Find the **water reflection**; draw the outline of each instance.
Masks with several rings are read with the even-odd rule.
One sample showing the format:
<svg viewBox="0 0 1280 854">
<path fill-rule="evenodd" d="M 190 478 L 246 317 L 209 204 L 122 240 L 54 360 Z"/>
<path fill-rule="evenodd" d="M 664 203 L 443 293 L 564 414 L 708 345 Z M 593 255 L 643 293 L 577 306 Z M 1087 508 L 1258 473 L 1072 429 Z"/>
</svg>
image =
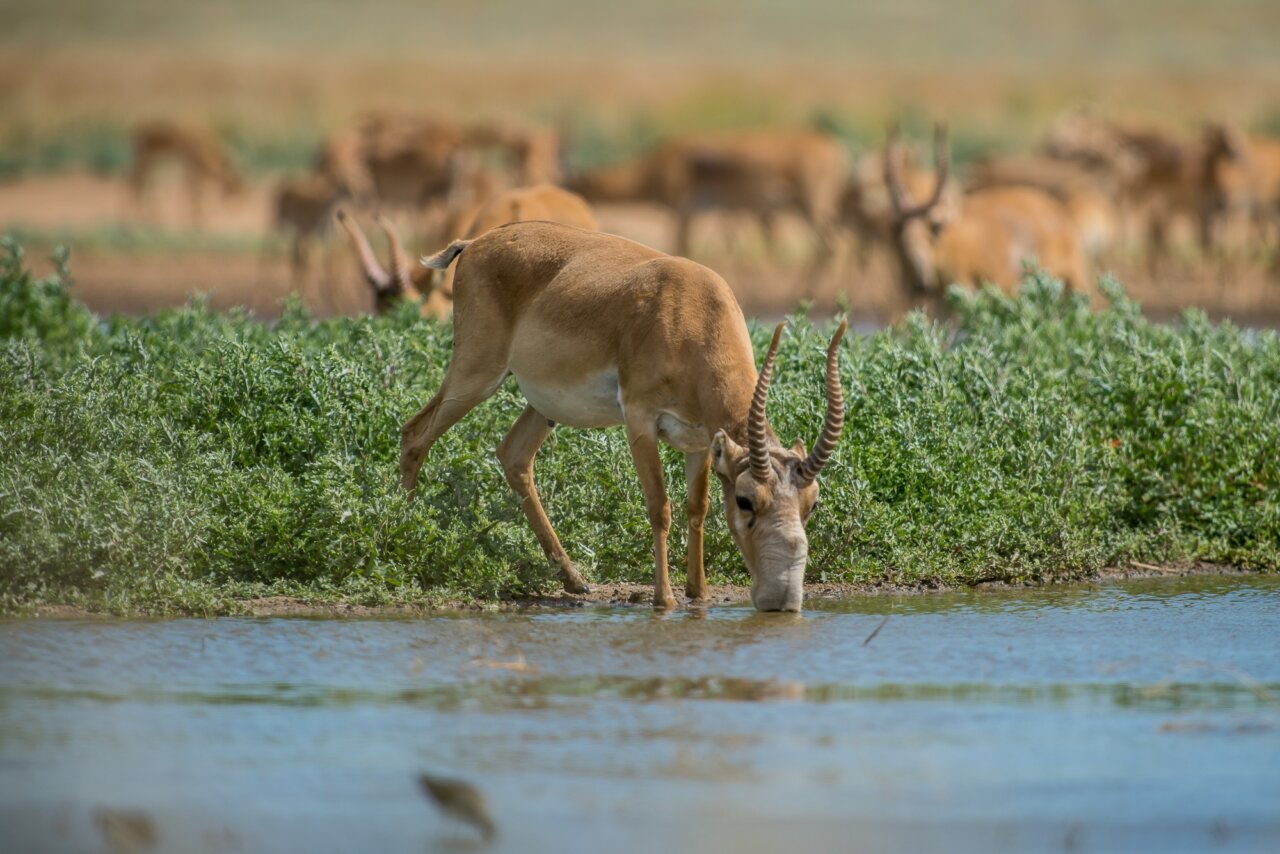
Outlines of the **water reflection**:
<svg viewBox="0 0 1280 854">
<path fill-rule="evenodd" d="M 739 607 L 657 617 L 636 608 L 373 621 L 260 620 L 0 623 L 0 819 L 13 849 L 101 850 L 106 837 L 94 815 L 146 815 L 158 850 L 216 850 L 230 839 L 242 850 L 404 850 L 473 844 L 424 807 L 418 781 L 424 771 L 467 780 L 484 793 L 502 833 L 493 850 L 625 849 L 644 844 L 665 849 L 839 849 L 854 837 L 876 849 L 1060 850 L 1068 838 L 1078 850 L 1196 850 L 1212 844 L 1263 851 L 1279 840 L 1280 756 L 1280 583 L 1258 578 L 1129 582 L 1090 589 L 984 592 L 817 603 L 804 615 L 761 614 Z"/>
</svg>

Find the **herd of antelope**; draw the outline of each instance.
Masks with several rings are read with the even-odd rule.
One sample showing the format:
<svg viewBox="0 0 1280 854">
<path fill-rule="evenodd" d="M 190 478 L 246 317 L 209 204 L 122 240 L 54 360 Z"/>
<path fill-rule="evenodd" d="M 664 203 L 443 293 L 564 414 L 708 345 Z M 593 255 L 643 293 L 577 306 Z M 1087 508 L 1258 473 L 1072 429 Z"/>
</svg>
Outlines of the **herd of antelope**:
<svg viewBox="0 0 1280 854">
<path fill-rule="evenodd" d="M 503 469 L 541 546 L 571 594 L 589 590 L 550 524 L 532 477 L 535 454 L 557 424 L 581 428 L 624 426 L 652 528 L 656 609 L 674 607 L 666 550 L 671 518 L 658 443 L 684 453 L 689 527 L 685 594 L 692 603 L 707 600 L 702 535 L 712 473 L 721 484 L 728 527 L 752 575 L 751 601 L 761 610 L 800 610 L 808 548 L 806 525 L 818 502 L 817 477 L 834 452 L 844 421 L 838 365 L 843 322 L 826 352 L 826 419 L 813 449 L 781 443 L 767 422 L 766 399 L 782 324 L 758 372 L 742 309 L 723 277 L 687 257 L 693 219 L 712 209 L 748 214 L 771 244 L 780 214 L 798 215 L 813 234 L 816 262 L 826 263 L 844 233 L 855 235 L 860 256 L 880 246 L 895 260 L 902 285 L 923 301 L 952 283 L 1015 285 L 1030 261 L 1073 288 L 1088 291 L 1091 268 L 1128 230 L 1146 235 L 1152 264 L 1159 264 L 1174 229 L 1187 222 L 1209 252 L 1240 227 L 1275 245 L 1280 218 L 1280 144 L 1219 124 L 1188 140 L 1079 113 L 1057 122 L 1038 156 L 978 161 L 964 184 L 953 179 L 947 133 L 938 127 L 927 167 L 891 130 L 883 150 L 851 164 L 841 143 L 814 131 L 685 136 L 668 140 L 635 160 L 575 176 L 562 175 L 557 137 L 548 131 L 497 124 L 470 125 L 380 116 L 324 142 L 312 175 L 283 182 L 274 198 L 278 225 L 293 230 L 295 264 L 334 219 L 348 232 L 379 311 L 403 298 L 418 301 L 424 314 L 453 318 L 452 359 L 439 392 L 402 427 L 401 485 L 412 497 L 426 456 L 440 436 L 513 376 L 528 403 L 497 450 Z M 199 135 L 151 125 L 139 133 L 134 187 L 145 187 L 147 166 L 162 154 L 187 158 L 196 188 L 204 179 L 234 187 L 228 160 Z M 673 256 L 598 229 L 591 203 L 655 202 L 674 212 L 678 253 Z M 442 211 L 423 244 L 447 247 L 413 266 L 388 213 L 417 214 L 433 205 Z M 381 264 L 355 218 L 376 209 L 389 245 L 389 265 Z"/>
<path fill-rule="evenodd" d="M 450 309 L 448 274 L 432 276 L 392 259 L 393 274 L 380 269 L 351 217 L 376 213 L 410 223 L 424 248 L 478 235 L 504 221 L 543 219 L 594 229 L 597 220 L 588 205 L 646 202 L 671 211 L 676 255 L 691 255 L 693 224 L 705 213 L 732 214 L 755 223 L 769 253 L 776 250 L 779 219 L 788 214 L 812 235 L 814 262 L 806 273 L 816 278 L 842 246 L 852 246 L 852 265 L 863 272 L 876 252 L 891 259 L 904 295 L 917 304 L 933 304 L 950 283 L 1016 286 L 1029 261 L 1082 291 L 1119 250 L 1141 249 L 1153 279 L 1169 260 L 1173 236 L 1190 236 L 1204 258 L 1223 259 L 1245 247 L 1262 249 L 1280 275 L 1280 139 L 1248 134 L 1228 123 L 1213 123 L 1186 135 L 1075 110 L 1052 124 L 1036 154 L 979 158 L 957 179 L 945 134 L 940 128 L 928 159 L 889 132 L 883 148 L 852 159 L 841 141 L 812 130 L 786 130 L 675 135 L 628 161 L 572 175 L 564 168 L 559 134 L 536 126 L 494 121 L 465 124 L 440 119 L 378 113 L 323 140 L 309 174 L 281 180 L 272 199 L 274 226 L 289 238 L 292 280 L 298 286 L 340 208 L 351 213 L 343 224 L 359 245 L 364 273 L 380 307 L 399 294 L 420 299 L 427 313 L 445 317 Z M 137 129 L 131 186 L 141 197 L 157 164 L 168 158 L 183 164 L 194 218 L 200 218 L 207 187 L 237 194 L 244 184 L 215 136 L 155 122 Z"/>
</svg>

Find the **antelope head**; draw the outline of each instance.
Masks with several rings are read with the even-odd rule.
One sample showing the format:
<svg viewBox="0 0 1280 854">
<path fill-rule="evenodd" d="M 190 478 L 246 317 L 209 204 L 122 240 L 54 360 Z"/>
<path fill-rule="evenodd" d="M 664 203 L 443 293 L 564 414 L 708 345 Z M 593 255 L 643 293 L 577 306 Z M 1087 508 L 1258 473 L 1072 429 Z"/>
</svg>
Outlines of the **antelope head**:
<svg viewBox="0 0 1280 854">
<path fill-rule="evenodd" d="M 923 204 L 913 204 L 903 183 L 899 165 L 902 161 L 899 134 L 896 128 L 890 131 L 883 160 L 884 178 L 892 208 L 894 245 L 913 288 L 921 292 L 933 292 L 938 286 L 934 248 L 938 237 L 948 224 L 949 212 L 941 203 L 947 188 L 950 159 L 945 126 L 936 125 L 934 142 L 935 180 L 933 191 Z"/>
<path fill-rule="evenodd" d="M 1217 122 L 1207 126 L 1204 132 L 1202 183 L 1207 197 L 1205 201 L 1218 211 L 1234 210 L 1239 211 L 1248 209 L 1254 200 L 1255 182 L 1256 177 L 1253 173 L 1249 141 L 1239 128 L 1229 123 Z"/>
<path fill-rule="evenodd" d="M 384 216 L 378 216 L 378 224 L 385 234 L 390 247 L 390 274 L 385 270 L 378 261 L 365 235 L 345 210 L 339 209 L 336 214 L 338 220 L 351 239 L 359 256 L 365 279 L 374 292 L 377 313 L 384 313 L 399 299 L 419 300 L 424 296 L 412 276 L 406 254 L 394 225 Z"/>
<path fill-rule="evenodd" d="M 818 502 L 817 476 L 830 459 L 842 430 L 844 410 L 838 371 L 838 347 L 848 325 L 842 321 L 829 346 L 826 365 L 827 414 L 820 436 L 809 454 L 798 440 L 790 449 L 781 447 L 766 423 L 766 398 L 783 324 L 778 324 L 757 381 L 747 419 L 747 448 L 740 446 L 722 430 L 716 432 L 711 445 L 712 467 L 723 488 L 728 527 L 744 558 L 752 578 L 751 599 L 758 611 L 799 611 L 802 603 L 804 575 L 808 554 L 806 524 Z"/>
</svg>

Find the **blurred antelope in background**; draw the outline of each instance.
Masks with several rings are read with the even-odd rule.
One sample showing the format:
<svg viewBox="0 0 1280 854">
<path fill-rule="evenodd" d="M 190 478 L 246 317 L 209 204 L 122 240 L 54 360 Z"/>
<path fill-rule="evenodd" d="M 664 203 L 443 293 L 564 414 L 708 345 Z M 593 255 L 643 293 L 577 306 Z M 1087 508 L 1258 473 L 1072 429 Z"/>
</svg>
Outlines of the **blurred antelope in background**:
<svg viewBox="0 0 1280 854">
<path fill-rule="evenodd" d="M 1045 152 L 1051 157 L 1075 162 L 1087 169 L 1103 171 L 1114 184 L 1122 222 L 1128 232 L 1144 238 L 1149 274 L 1158 275 L 1161 263 L 1169 257 L 1171 238 L 1180 227 L 1194 233 L 1202 215 L 1202 188 L 1203 152 L 1199 141 L 1182 138 L 1163 129 L 1145 125 L 1105 120 L 1085 111 L 1076 111 L 1058 120 L 1051 129 L 1045 144 Z"/>
<path fill-rule="evenodd" d="M 1203 241 L 1207 244 L 1219 242 L 1218 230 L 1235 222 L 1243 224 L 1258 239 L 1275 250 L 1280 250 L 1280 140 L 1248 134 L 1228 123 L 1216 123 L 1206 127 L 1202 175 L 1204 212 Z M 1273 260 L 1275 270 L 1280 273 L 1280 253 Z"/>
<path fill-rule="evenodd" d="M 1120 225 L 1114 185 L 1099 173 L 1094 173 L 1072 162 L 1041 156 L 989 157 L 971 164 L 965 185 L 967 191 L 972 192 L 998 186 L 1025 186 L 1038 188 L 1054 196 L 1065 206 L 1078 231 L 1083 251 L 1091 262 L 1101 258 L 1118 242 Z"/>
<path fill-rule="evenodd" d="M 871 254 L 876 249 L 893 251 L 895 211 L 885 179 L 884 152 L 872 151 L 858 157 L 842 199 L 842 222 L 854 238 L 858 269 L 866 271 Z M 932 170 L 920 168 L 916 162 L 915 152 L 909 146 L 899 145 L 896 150 L 898 173 L 905 189 L 914 198 L 927 198 L 936 184 L 936 175 Z M 945 182 L 940 207 L 948 209 L 958 203 L 960 189 L 954 182 Z"/>
<path fill-rule="evenodd" d="M 935 176 L 932 191 L 923 203 L 915 203 L 898 172 L 898 131 L 890 132 L 884 163 L 885 181 L 894 211 L 893 238 L 903 284 L 908 291 L 936 300 L 947 285 L 954 283 L 977 285 L 989 282 L 1011 292 L 1021 280 L 1025 263 L 1032 262 L 1065 282 L 1070 289 L 1087 289 L 1089 283 L 1077 228 L 1062 203 L 1047 192 L 1031 186 L 994 186 L 963 194 L 950 210 L 942 206 L 950 165 L 945 128 L 938 126 L 934 134 Z"/>
<path fill-rule="evenodd" d="M 312 256 L 329 231 L 337 205 L 346 197 L 346 193 L 333 184 L 329 178 L 321 173 L 282 178 L 277 184 L 273 193 L 272 210 L 274 228 L 290 241 L 290 283 L 296 290 L 305 286 Z"/>
<path fill-rule="evenodd" d="M 777 215 L 787 210 L 800 214 L 816 237 L 820 256 L 830 254 L 839 223 L 840 203 L 848 172 L 848 157 L 841 143 L 823 134 L 809 131 L 758 131 L 729 135 L 702 134 L 673 137 L 636 160 L 599 169 L 567 182 L 570 187 L 592 202 L 646 201 L 668 206 L 676 215 L 675 254 L 689 255 L 692 223 L 699 214 L 712 210 L 745 212 L 756 218 L 767 243 L 773 247 Z"/>
<path fill-rule="evenodd" d="M 210 184 L 225 197 L 237 196 L 244 191 L 244 179 L 232 162 L 222 142 L 212 133 L 165 121 L 156 121 L 134 127 L 131 138 L 133 161 L 128 181 L 136 206 L 141 207 L 157 173 L 167 165 L 173 165 L 181 172 L 187 195 L 192 226 L 201 227 L 204 222 L 204 206 L 206 189 Z"/>
</svg>

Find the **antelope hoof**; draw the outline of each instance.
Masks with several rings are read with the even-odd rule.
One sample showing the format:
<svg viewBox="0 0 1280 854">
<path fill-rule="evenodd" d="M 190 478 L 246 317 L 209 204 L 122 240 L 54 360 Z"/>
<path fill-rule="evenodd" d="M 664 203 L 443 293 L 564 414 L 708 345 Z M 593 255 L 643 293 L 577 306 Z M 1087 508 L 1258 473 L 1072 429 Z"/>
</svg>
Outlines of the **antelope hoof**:
<svg viewBox="0 0 1280 854">
<path fill-rule="evenodd" d="M 590 587 L 575 568 L 570 567 L 561 570 L 561 575 L 564 590 L 569 593 L 576 594 L 588 594 L 592 591 Z"/>
<path fill-rule="evenodd" d="M 685 604 L 695 606 L 706 606 L 709 602 L 709 595 L 704 591 L 694 591 L 686 589 L 685 593 L 687 601 Z"/>
<path fill-rule="evenodd" d="M 656 611 L 669 611 L 674 609 L 676 604 L 674 597 L 669 589 L 664 591 L 655 590 L 653 598 L 653 609 Z"/>
</svg>

